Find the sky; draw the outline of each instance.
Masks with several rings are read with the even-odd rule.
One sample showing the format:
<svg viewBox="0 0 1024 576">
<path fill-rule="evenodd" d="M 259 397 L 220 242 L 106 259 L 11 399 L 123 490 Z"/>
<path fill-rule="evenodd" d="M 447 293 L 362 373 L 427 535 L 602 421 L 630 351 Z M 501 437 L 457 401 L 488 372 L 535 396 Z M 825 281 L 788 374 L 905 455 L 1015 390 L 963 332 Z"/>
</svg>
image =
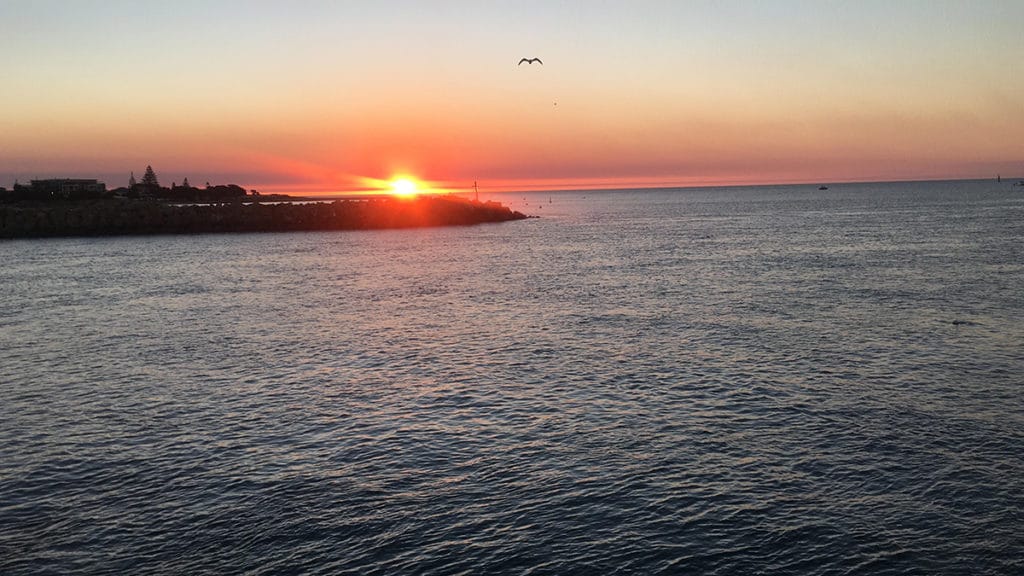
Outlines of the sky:
<svg viewBox="0 0 1024 576">
<path fill-rule="evenodd" d="M 0 0 L 0 186 L 52 177 L 98 178 L 115 188 L 152 165 L 162 183 L 234 183 L 263 192 L 332 193 L 378 188 L 403 175 L 433 189 L 536 189 L 975 178 L 1024 176 L 1024 4 L 1021 0 L 687 1 L 427 1 Z M 543 64 L 516 64 L 523 57 L 541 57 Z"/>
</svg>

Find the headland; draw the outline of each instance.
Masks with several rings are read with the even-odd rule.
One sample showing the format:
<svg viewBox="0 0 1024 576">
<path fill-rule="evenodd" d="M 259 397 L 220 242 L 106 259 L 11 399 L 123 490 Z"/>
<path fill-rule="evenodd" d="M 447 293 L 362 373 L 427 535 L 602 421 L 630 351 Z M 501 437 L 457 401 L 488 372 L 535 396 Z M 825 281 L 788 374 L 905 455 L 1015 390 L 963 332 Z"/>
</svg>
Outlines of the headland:
<svg viewBox="0 0 1024 576">
<path fill-rule="evenodd" d="M 526 219 L 526 215 L 494 202 L 478 202 L 451 196 L 422 196 L 410 199 L 390 198 L 352 199 L 308 203 L 244 201 L 181 204 L 151 199 L 110 198 L 70 201 L 42 202 L 20 202 L 0 205 L 0 238 L 26 238 L 37 237 L 264 232 L 339 230 L 361 230 L 470 225 Z"/>
</svg>

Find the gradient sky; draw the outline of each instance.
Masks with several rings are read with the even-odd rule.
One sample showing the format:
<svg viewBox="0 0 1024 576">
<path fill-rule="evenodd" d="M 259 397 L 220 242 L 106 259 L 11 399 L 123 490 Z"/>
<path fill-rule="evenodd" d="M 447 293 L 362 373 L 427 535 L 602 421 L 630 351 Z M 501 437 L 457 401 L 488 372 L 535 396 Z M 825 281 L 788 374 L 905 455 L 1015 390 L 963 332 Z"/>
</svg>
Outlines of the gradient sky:
<svg viewBox="0 0 1024 576">
<path fill-rule="evenodd" d="M 99 177 L 111 187 L 125 185 L 130 171 L 139 176 L 150 163 L 166 186 L 187 176 L 192 184 L 232 182 L 263 191 L 328 192 L 361 189 L 404 173 L 444 188 L 491 187 L 530 188 L 995 177 L 1024 176 L 1024 4 L 1021 0 L 804 2 L 654 1 L 290 1 L 0 0 L 0 186 L 43 177 Z M 544 65 L 516 66 L 520 57 L 542 57 Z"/>
</svg>

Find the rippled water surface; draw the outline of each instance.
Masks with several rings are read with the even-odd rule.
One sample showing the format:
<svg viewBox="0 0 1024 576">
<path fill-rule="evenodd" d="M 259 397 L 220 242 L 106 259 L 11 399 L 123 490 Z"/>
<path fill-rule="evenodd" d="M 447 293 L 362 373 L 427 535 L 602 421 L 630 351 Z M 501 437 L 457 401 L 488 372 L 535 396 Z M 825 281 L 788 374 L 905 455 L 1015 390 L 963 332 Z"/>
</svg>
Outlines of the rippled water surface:
<svg viewBox="0 0 1024 576">
<path fill-rule="evenodd" d="M 541 219 L 476 227 L 389 231 L 0 241 L 0 574 L 888 574 L 1022 574 L 1024 559 L 1024 192 L 991 182 L 729 189 L 507 195 L 502 200 Z"/>
</svg>

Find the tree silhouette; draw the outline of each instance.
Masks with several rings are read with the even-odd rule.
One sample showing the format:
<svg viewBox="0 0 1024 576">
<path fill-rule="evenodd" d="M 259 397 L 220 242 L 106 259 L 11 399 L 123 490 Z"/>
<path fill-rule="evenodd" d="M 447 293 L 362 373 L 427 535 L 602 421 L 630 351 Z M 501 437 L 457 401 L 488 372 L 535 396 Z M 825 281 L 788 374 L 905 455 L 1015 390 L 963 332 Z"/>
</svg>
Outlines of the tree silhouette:
<svg viewBox="0 0 1024 576">
<path fill-rule="evenodd" d="M 151 166 L 147 165 L 145 173 L 141 181 L 141 184 L 146 187 L 159 188 L 159 185 L 157 177 Z"/>
</svg>

